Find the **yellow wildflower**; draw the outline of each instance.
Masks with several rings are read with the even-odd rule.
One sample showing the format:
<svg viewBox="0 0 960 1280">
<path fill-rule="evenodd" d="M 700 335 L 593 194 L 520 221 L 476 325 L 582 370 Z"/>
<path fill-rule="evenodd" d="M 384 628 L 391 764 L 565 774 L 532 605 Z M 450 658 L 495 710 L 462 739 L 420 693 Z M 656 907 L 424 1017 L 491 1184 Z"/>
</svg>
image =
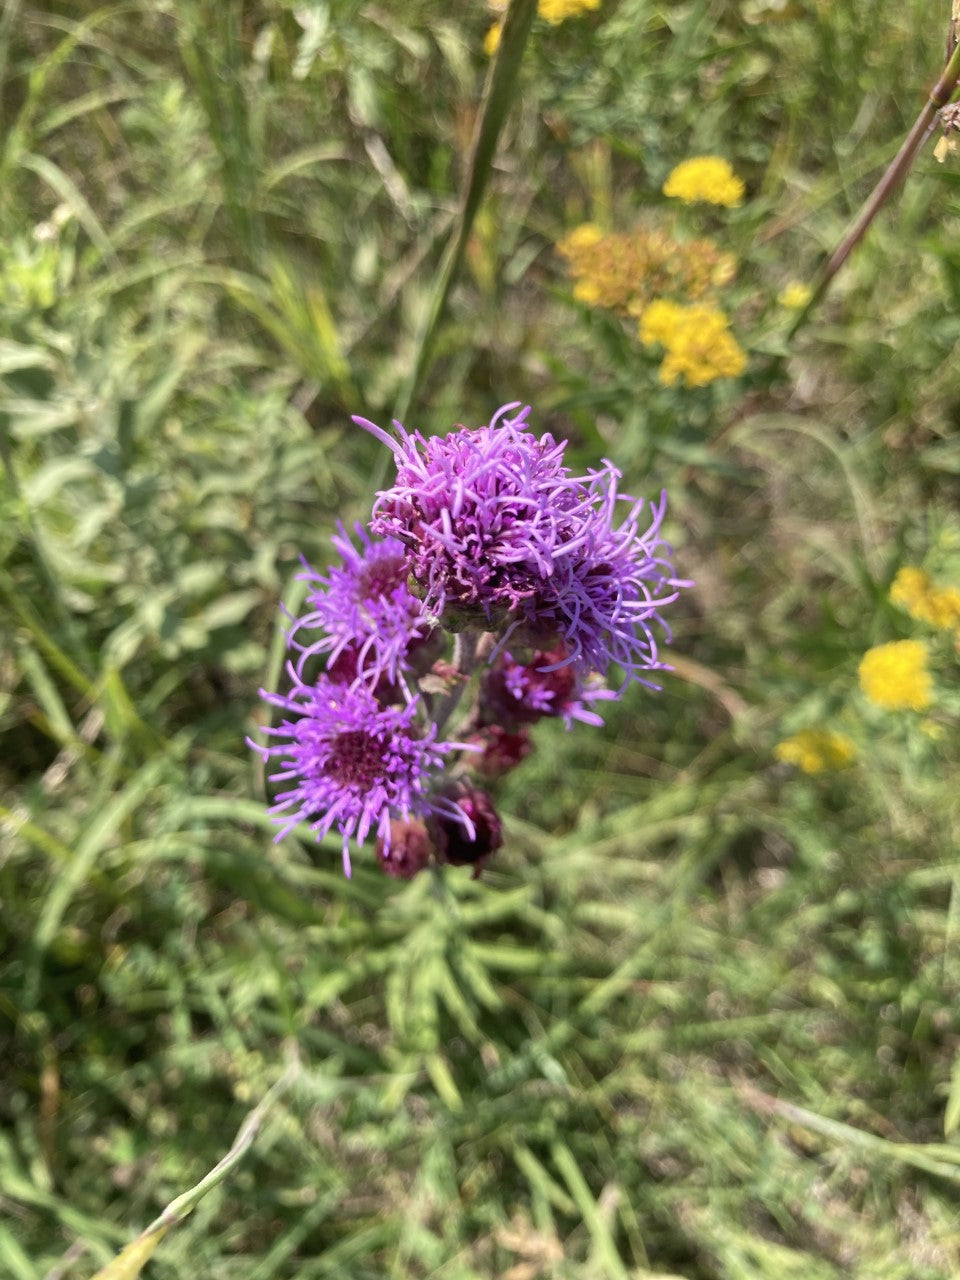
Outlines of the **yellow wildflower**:
<svg viewBox="0 0 960 1280">
<path fill-rule="evenodd" d="M 943 630 L 960 629 L 960 589 L 954 587 L 936 588 L 931 579 L 921 568 L 905 566 L 898 571 L 888 595 L 891 602 L 903 608 L 913 618 Z"/>
<path fill-rule="evenodd" d="M 539 0 L 538 7 L 538 15 L 553 25 L 560 24 L 568 18 L 577 16 L 588 11 L 597 10 L 600 5 L 600 0 Z"/>
<path fill-rule="evenodd" d="M 604 239 L 604 234 L 601 228 L 595 223 L 583 223 L 572 230 L 557 246 L 558 250 L 562 255 L 572 258 L 583 251 L 591 249 Z"/>
<path fill-rule="evenodd" d="M 538 0 L 538 15 L 552 25 L 557 25 L 569 18 L 578 16 L 585 12 L 599 9 L 601 0 Z M 499 45 L 500 33 L 500 25 L 489 30 L 484 42 L 485 52 L 491 57 Z M 500 14 L 506 10 L 508 0 L 488 0 L 488 8 Z"/>
<path fill-rule="evenodd" d="M 812 289 L 807 285 L 797 281 L 792 281 L 785 286 L 778 296 L 777 300 L 780 306 L 789 309 L 800 310 L 809 302 L 812 295 Z"/>
<path fill-rule="evenodd" d="M 576 300 L 590 306 L 601 305 L 603 300 L 602 290 L 595 280 L 586 279 L 578 281 L 574 286 L 573 296 Z"/>
<path fill-rule="evenodd" d="M 808 774 L 814 774 L 844 768 L 856 759 L 857 751 L 852 741 L 844 735 L 826 729 L 806 728 L 779 743 L 774 750 L 775 758 L 782 762 L 792 764 Z"/>
<path fill-rule="evenodd" d="M 663 305 L 662 299 L 660 304 L 652 304 L 641 317 L 639 331 L 641 341 L 646 345 L 658 343 L 666 348 L 666 354 L 659 371 L 660 380 L 666 385 L 672 385 L 682 378 L 692 387 L 707 385 L 720 378 L 737 376 L 746 369 L 747 357 L 730 331 L 727 318 L 721 310 L 705 305 L 682 306 L 670 303 Z"/>
<path fill-rule="evenodd" d="M 867 651 L 859 665 L 859 678 L 861 689 L 868 699 L 880 707 L 892 710 L 905 709 L 922 710 L 931 705 L 933 700 L 932 680 L 927 665 L 927 649 L 923 641 L 905 640 L 879 645 Z"/>
<path fill-rule="evenodd" d="M 728 161 L 718 156 L 699 156 L 681 162 L 669 174 L 663 186 L 663 192 L 667 197 L 679 199 L 686 203 L 703 202 L 730 207 L 741 204 L 745 191 L 744 183 L 734 173 Z"/>
<path fill-rule="evenodd" d="M 663 294 L 678 293 L 691 300 L 700 299 L 732 278 L 737 263 L 731 254 L 720 251 L 712 241 L 705 239 L 677 240 L 664 232 L 640 227 L 628 232 L 604 232 L 592 222 L 573 228 L 557 245 L 558 252 L 566 259 L 575 282 L 575 297 L 589 304 L 606 307 L 633 315 L 640 315 L 651 300 Z"/>
<path fill-rule="evenodd" d="M 502 28 L 502 24 L 498 22 L 494 22 L 489 28 L 484 39 L 483 46 L 484 51 L 488 57 L 492 57 L 496 52 L 499 47 Z"/>
<path fill-rule="evenodd" d="M 640 317 L 639 336 L 644 345 L 659 344 L 667 348 L 683 322 L 685 307 L 666 299 L 656 299 L 647 306 Z"/>
</svg>

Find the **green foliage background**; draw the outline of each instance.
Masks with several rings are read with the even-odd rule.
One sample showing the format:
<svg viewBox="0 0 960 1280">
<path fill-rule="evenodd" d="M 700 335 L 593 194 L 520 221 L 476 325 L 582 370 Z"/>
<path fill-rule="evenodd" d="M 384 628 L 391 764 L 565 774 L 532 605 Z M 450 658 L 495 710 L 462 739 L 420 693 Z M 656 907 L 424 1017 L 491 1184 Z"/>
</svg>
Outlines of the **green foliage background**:
<svg viewBox="0 0 960 1280">
<path fill-rule="evenodd" d="M 489 187 L 408 425 L 431 431 L 484 422 L 503 400 L 530 400 L 537 427 L 568 436 L 578 462 L 613 457 L 636 492 L 669 491 L 677 565 L 698 583 L 675 610 L 675 672 L 659 695 L 632 691 L 598 732 L 541 728 L 538 753 L 503 788 L 507 846 L 483 878 L 393 884 L 362 858 L 348 883 L 334 851 L 292 838 L 275 847 L 245 738 L 281 665 L 277 602 L 292 601 L 298 553 L 323 564 L 334 519 L 363 519 L 384 473 L 383 450 L 350 424 L 351 412 L 387 422 L 408 378 L 456 212 L 485 73 L 485 5 L 391 0 L 140 0 L 7 3 L 0 12 L 0 1274 L 20 1280 L 86 1279 L 222 1155 L 244 1115 L 297 1052 L 302 1068 L 242 1167 L 160 1246 L 148 1274 L 166 1278 L 436 1277 L 930 1280 L 959 1274 L 959 891 L 955 652 L 938 642 L 938 706 L 929 718 L 870 710 L 856 692 L 856 663 L 869 645 L 923 632 L 885 601 L 896 568 L 921 561 L 958 581 L 958 169 L 926 159 L 845 270 L 827 304 L 785 355 L 779 289 L 812 272 L 895 149 L 941 64 L 949 5 L 865 0 L 608 0 L 590 17 L 534 28 Z M 588 217 L 623 227 L 665 214 L 661 180 L 678 159 L 715 150 L 748 180 L 746 205 L 704 225 L 740 255 L 735 326 L 753 357 L 742 383 L 691 392 L 659 387 L 653 363 L 619 322 L 575 305 L 554 242 Z M 825 722 L 852 734 L 861 760 L 839 776 L 809 779 L 772 762 L 771 747 L 794 728 Z"/>
</svg>

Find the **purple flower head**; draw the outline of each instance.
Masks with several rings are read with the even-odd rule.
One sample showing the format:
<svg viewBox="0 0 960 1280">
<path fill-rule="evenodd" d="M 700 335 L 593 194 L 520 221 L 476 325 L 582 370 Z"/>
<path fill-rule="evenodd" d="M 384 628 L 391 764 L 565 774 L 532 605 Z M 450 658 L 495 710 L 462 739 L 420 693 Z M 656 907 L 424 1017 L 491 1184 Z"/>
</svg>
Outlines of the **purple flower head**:
<svg viewBox="0 0 960 1280">
<path fill-rule="evenodd" d="M 629 679 L 661 666 L 652 626 L 663 626 L 658 610 L 671 602 L 685 583 L 675 578 L 659 530 L 665 507 L 664 497 L 645 530 L 640 520 L 643 503 L 617 493 L 621 473 L 610 461 L 578 478 L 563 463 L 565 445 L 546 433 L 538 439 L 527 429 L 528 407 L 508 418 L 517 403 L 501 407 L 488 426 L 473 430 L 462 426 L 442 437 L 425 438 L 395 423 L 397 439 L 362 418 L 354 419 L 392 448 L 397 466 L 396 484 L 378 495 L 370 528 L 379 535 L 395 538 L 406 547 L 409 567 L 420 588 L 426 609 L 449 623 L 464 615 L 467 621 L 506 631 L 500 643 L 517 630 L 524 640 L 542 649 L 562 643 L 566 651 L 561 665 L 573 662 L 580 671 L 605 671 L 611 661 L 620 664 Z M 614 519 L 620 503 L 630 504 L 626 516 L 615 529 Z"/>
<path fill-rule="evenodd" d="M 602 672 L 613 662 L 625 671 L 624 685 L 632 679 L 657 688 L 640 673 L 667 667 L 659 656 L 656 627 L 669 643 L 670 630 L 659 611 L 677 598 L 680 589 L 692 584 L 675 577 L 669 559 L 670 549 L 659 533 L 666 507 L 666 493 L 662 494 L 658 507 L 650 504 L 649 525 L 640 520 L 644 503 L 616 494 L 620 472 L 607 462 L 607 471 L 593 477 L 602 506 L 597 509 L 583 553 L 559 560 L 554 573 L 527 610 L 533 628 L 552 628 L 563 639 L 578 668 Z M 633 503 L 622 523 L 613 528 L 614 502 L 622 500 Z"/>
<path fill-rule="evenodd" d="M 426 637 L 432 627 L 419 600 L 407 589 L 408 571 L 404 544 L 392 538 L 373 542 L 360 524 L 355 525 L 361 547 L 357 550 L 341 524 L 331 542 L 343 561 L 321 574 L 304 561 L 304 571 L 297 576 L 311 585 L 307 597 L 308 613 L 293 620 L 288 636 L 289 646 L 300 654 L 296 661 L 297 676 L 302 678 L 307 660 L 314 655 L 326 655 L 328 672 L 342 678 L 368 678 L 374 685 L 381 679 L 392 685 L 397 683 L 399 672 L 405 669 L 408 650 Z"/>
<path fill-rule="evenodd" d="M 592 680 L 585 683 L 563 645 L 559 645 L 551 651 L 535 651 L 527 662 L 520 662 L 507 651 L 502 652 L 494 665 L 486 674 L 482 683 L 480 707 L 483 721 L 488 724 L 499 723 L 515 727 L 534 723 L 545 717 L 561 717 L 568 729 L 574 720 L 597 726 L 603 723 L 601 717 L 588 706 L 595 701 L 613 699 L 616 695 L 605 688 L 592 686 Z"/>
<path fill-rule="evenodd" d="M 421 733 L 415 724 L 416 700 L 403 708 L 383 707 L 365 683 L 347 685 L 322 677 L 313 685 L 302 684 L 290 663 L 288 667 L 294 682 L 289 696 L 261 691 L 262 698 L 288 714 L 280 725 L 263 731 L 283 741 L 265 746 L 249 743 L 266 760 L 277 760 L 279 767 L 270 780 L 287 785 L 278 793 L 270 811 L 282 824 L 276 839 L 281 839 L 301 822 L 307 822 L 320 840 L 334 827 L 343 837 L 344 870 L 350 876 L 349 839 L 362 843 L 372 828 L 379 838 L 384 858 L 390 854 L 392 816 L 408 821 L 415 816 L 439 815 L 448 822 L 461 824 L 471 839 L 475 833 L 470 817 L 452 800 L 430 794 L 430 785 L 443 768 L 445 755 L 466 745 L 455 742 L 437 742 L 435 725 Z"/>
<path fill-rule="evenodd" d="M 370 528 L 377 534 L 396 538 L 406 545 L 411 571 L 421 588 L 426 608 L 439 616 L 445 610 L 457 610 L 489 623 L 514 614 L 552 572 L 555 556 L 584 499 L 562 464 L 564 444 L 557 445 L 548 433 L 538 440 L 526 429 L 526 408 L 513 419 L 504 417 L 514 404 L 500 410 L 489 426 L 473 430 L 461 427 L 445 436 L 425 438 L 418 432 L 410 435 L 398 422 L 399 441 L 362 419 L 354 419 L 392 447 L 397 465 L 396 484 L 377 496 Z"/>
</svg>

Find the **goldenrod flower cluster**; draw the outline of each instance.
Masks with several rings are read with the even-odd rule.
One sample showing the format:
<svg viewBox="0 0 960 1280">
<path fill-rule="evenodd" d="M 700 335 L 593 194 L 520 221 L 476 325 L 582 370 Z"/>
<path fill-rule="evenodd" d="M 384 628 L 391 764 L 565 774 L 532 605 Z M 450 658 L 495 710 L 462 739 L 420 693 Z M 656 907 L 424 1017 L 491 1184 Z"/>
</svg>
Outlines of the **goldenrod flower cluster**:
<svg viewBox="0 0 960 1280">
<path fill-rule="evenodd" d="M 586 12 L 599 9 L 601 0 L 538 0 L 538 15 L 552 25 L 558 25 L 569 18 L 578 16 Z M 491 57 L 499 46 L 502 23 L 497 21 L 488 30 L 484 40 L 484 52 Z M 489 0 L 489 8 L 501 13 L 506 7 L 506 0 Z"/>
<path fill-rule="evenodd" d="M 681 305 L 665 299 L 657 299 L 644 310 L 640 318 L 639 335 L 645 346 L 658 344 L 664 347 L 666 353 L 659 372 L 660 380 L 666 385 L 672 385 L 682 378 L 692 387 L 704 386 L 720 378 L 737 376 L 746 369 L 747 357 L 731 332 L 727 318 L 723 312 L 709 305 Z"/>
<path fill-rule="evenodd" d="M 735 273 L 736 261 L 732 254 L 721 252 L 711 240 L 701 239 L 679 241 L 666 233 L 638 227 L 629 232 L 604 232 L 594 224 L 587 223 L 576 228 L 557 244 L 558 252 L 567 259 L 575 283 L 574 295 L 579 301 L 639 316 L 650 301 L 665 293 L 678 293 L 692 300 L 703 298 L 711 289 L 729 282 Z"/>
<path fill-rule="evenodd" d="M 867 651 L 859 665 L 859 680 L 862 691 L 869 700 L 881 708 L 892 710 L 923 710 L 933 703 L 933 683 L 927 664 L 927 647 L 921 640 L 903 640 L 874 647 Z"/>
<path fill-rule="evenodd" d="M 698 156 L 681 162 L 669 174 L 663 186 L 663 194 L 670 198 L 679 199 L 686 203 L 704 202 L 729 207 L 740 205 L 746 192 L 743 181 L 737 177 L 728 161 L 718 156 Z"/>
<path fill-rule="evenodd" d="M 960 630 L 960 589 L 953 587 L 939 588 L 935 586 L 927 573 L 918 567 L 906 566 L 898 571 L 890 590 L 889 597 L 891 602 L 903 608 L 912 618 L 942 630 Z"/>
<path fill-rule="evenodd" d="M 814 774 L 841 769 L 849 765 L 856 759 L 857 751 L 853 742 L 846 736 L 824 728 L 806 728 L 787 738 L 775 747 L 774 754 L 779 761 L 794 765 L 806 773 Z"/>
</svg>

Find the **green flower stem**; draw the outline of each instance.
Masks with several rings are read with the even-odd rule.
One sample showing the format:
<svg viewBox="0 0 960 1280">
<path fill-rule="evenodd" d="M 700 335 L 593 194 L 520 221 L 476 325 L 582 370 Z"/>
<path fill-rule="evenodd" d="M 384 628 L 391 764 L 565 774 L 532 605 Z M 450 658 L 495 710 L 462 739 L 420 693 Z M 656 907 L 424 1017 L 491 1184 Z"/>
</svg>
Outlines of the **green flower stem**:
<svg viewBox="0 0 960 1280">
<path fill-rule="evenodd" d="M 452 687 L 438 702 L 433 710 L 433 718 L 439 736 L 459 704 L 476 666 L 480 633 L 469 630 L 456 633 L 453 662 L 456 673 Z"/>
</svg>

